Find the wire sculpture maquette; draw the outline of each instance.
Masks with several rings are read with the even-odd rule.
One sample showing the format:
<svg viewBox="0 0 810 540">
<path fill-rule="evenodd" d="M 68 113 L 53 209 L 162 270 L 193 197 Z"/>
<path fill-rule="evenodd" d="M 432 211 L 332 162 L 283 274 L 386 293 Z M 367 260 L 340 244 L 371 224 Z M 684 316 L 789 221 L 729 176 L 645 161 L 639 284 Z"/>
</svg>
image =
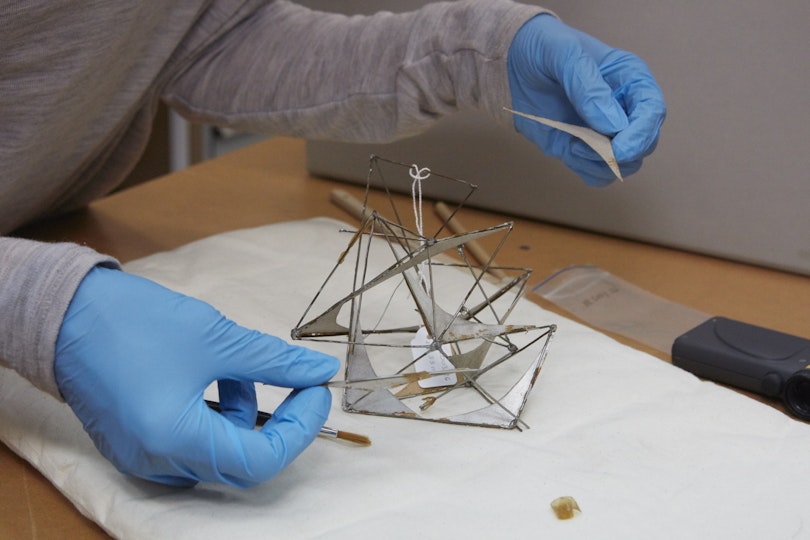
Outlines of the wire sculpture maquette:
<svg viewBox="0 0 810 540">
<path fill-rule="evenodd" d="M 342 408 L 349 412 L 510 429 L 528 427 L 520 417 L 544 362 L 556 326 L 507 322 L 524 292 L 531 271 L 525 268 L 497 267 L 508 276 L 494 283 L 489 274 L 494 259 L 514 225 L 510 222 L 461 234 L 452 234 L 447 224 L 477 190 L 476 185 L 419 167 L 370 156 L 363 219 L 358 229 L 352 232 L 348 244 L 292 332 L 293 339 L 346 343 L 345 385 Z M 422 222 L 422 183 L 428 181 L 451 200 L 459 201 L 448 220 L 443 221 L 433 234 L 424 234 Z M 501 237 L 488 262 L 479 264 L 471 260 L 465 244 L 493 235 Z M 373 211 L 367 204 L 371 186 L 381 187 L 387 195 L 385 207 Z M 413 194 L 407 212 L 396 192 L 409 191 Z M 370 387 L 369 381 L 398 380 L 398 386 Z M 398 375 L 413 374 L 405 383 Z M 351 386 L 352 381 L 366 381 L 358 387 Z M 308 314 L 321 312 L 307 321 Z"/>
</svg>

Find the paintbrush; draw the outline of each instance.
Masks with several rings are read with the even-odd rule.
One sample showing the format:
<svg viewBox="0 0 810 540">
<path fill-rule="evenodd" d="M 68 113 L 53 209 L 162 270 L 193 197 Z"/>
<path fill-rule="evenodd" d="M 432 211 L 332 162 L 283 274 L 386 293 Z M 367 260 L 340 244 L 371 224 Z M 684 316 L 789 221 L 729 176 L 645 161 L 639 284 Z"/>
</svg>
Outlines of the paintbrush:
<svg viewBox="0 0 810 540">
<path fill-rule="evenodd" d="M 323 426 L 320 430 L 319 435 L 323 437 L 342 440 L 362 446 L 368 446 L 372 444 L 370 438 L 364 435 L 336 429 L 331 427 Z M 260 427 L 272 418 L 272 414 L 260 410 L 257 414 L 256 425 Z M 204 400 L 210 409 L 221 412 L 221 408 L 218 402 L 210 400 Z"/>
<path fill-rule="evenodd" d="M 453 373 L 463 373 L 461 374 L 478 371 L 465 368 L 434 372 L 421 371 L 396 375 L 365 379 L 328 381 L 322 385 L 327 387 L 346 388 L 365 390 L 370 392 L 408 384 L 432 377 Z M 320 430 L 319 436 L 341 440 L 363 446 L 371 445 L 371 439 L 364 435 L 333 428 L 324 425 Z M 260 410 L 257 414 L 256 426 L 262 427 L 273 415 Z M 218 402 L 210 400 L 205 400 L 206 404 L 213 410 L 221 413 L 221 408 Z"/>
<path fill-rule="evenodd" d="M 495 262 L 480 244 L 475 239 L 465 243 L 466 248 L 476 261 L 483 266 L 489 265 L 486 270 L 490 274 L 500 280 L 507 279 L 507 274 L 502 270 L 496 266 Z M 435 202 L 434 209 L 437 214 L 446 224 L 449 230 L 455 234 L 460 235 L 465 234 L 469 232 L 460 222 L 455 216 L 453 211 L 443 202 Z"/>
<path fill-rule="evenodd" d="M 361 222 L 367 217 L 374 213 L 374 209 L 368 206 L 364 206 L 364 204 L 343 189 L 333 189 L 330 195 L 331 202 L 348 213 L 350 215 Z"/>
<path fill-rule="evenodd" d="M 355 218 L 360 221 L 374 212 L 373 208 L 366 206 L 343 189 L 333 189 L 329 197 L 333 203 Z M 490 262 L 487 272 L 500 280 L 507 279 L 507 274 L 497 267 L 494 261 L 490 261 L 490 257 L 484 249 L 476 240 L 465 243 L 471 255 L 483 266 Z M 460 222 L 454 217 L 454 213 L 443 202 L 437 202 L 435 206 L 436 213 L 446 223 L 449 230 L 455 234 L 464 234 L 468 232 Z"/>
</svg>

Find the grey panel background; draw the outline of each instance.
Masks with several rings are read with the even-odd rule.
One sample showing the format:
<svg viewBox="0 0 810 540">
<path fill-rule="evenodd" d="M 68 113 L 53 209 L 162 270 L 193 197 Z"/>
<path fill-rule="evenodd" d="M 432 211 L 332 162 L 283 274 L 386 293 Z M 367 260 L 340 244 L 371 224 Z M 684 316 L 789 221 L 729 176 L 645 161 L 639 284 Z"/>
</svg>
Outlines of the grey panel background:
<svg viewBox="0 0 810 540">
<path fill-rule="evenodd" d="M 589 188 L 561 164 L 545 156 L 516 134 L 499 129 L 481 114 L 468 111 L 444 120 L 426 134 L 387 145 L 356 145 L 321 142 L 308 142 L 308 165 L 313 172 L 340 178 L 364 181 L 370 153 L 425 166 L 481 185 L 474 204 L 500 211 L 792 271 L 810 274 L 810 97 L 810 1 L 782 0 L 766 4 L 755 0 L 718 1 L 604 0 L 548 0 L 541 2 L 568 22 L 614 46 L 638 53 L 648 63 L 664 91 L 669 112 L 657 151 L 646 160 L 641 172 L 607 188 Z M 301 2 L 318 8 L 354 12 L 412 9 L 425 1 L 375 1 L 333 2 L 310 0 Z"/>
</svg>

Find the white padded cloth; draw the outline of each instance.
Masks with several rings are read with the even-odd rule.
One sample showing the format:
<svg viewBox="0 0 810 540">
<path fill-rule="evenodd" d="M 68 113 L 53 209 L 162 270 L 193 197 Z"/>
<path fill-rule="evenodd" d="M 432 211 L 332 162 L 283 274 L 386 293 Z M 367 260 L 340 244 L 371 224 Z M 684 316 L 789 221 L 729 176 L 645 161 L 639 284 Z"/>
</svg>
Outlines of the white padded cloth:
<svg viewBox="0 0 810 540">
<path fill-rule="evenodd" d="M 707 382 L 525 301 L 512 317 L 559 325 L 545 365 L 522 416 L 532 428 L 523 432 L 460 426 L 344 413 L 340 408 L 340 391 L 335 390 L 329 425 L 371 436 L 374 445 L 365 449 L 318 438 L 294 463 L 271 482 L 246 490 L 207 484 L 191 489 L 174 489 L 124 477 L 100 456 L 68 407 L 36 389 L 9 369 L 0 372 L 0 438 L 53 482 L 84 513 L 116 537 L 137 539 L 310 538 L 620 538 L 624 539 L 711 538 L 788 538 L 805 536 L 810 507 L 804 496 L 809 476 L 810 428 L 756 401 Z M 318 219 L 226 233 L 128 264 L 126 269 L 208 301 L 242 324 L 286 338 L 347 240 L 336 221 Z M 570 521 L 558 521 L 548 504 L 562 495 L 574 496 L 583 512 Z M 262 407 L 272 407 L 277 392 L 260 387 Z M 322 347 L 342 357 L 338 345 Z"/>
</svg>

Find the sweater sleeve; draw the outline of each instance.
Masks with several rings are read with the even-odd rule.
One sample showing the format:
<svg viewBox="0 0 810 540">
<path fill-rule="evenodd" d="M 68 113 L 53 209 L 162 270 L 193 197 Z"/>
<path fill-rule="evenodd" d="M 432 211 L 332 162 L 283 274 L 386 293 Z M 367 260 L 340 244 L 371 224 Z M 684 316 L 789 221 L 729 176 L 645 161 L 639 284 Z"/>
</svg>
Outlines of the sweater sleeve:
<svg viewBox="0 0 810 540">
<path fill-rule="evenodd" d="M 116 260 L 102 255 L 88 248 L 68 243 L 51 244 L 0 236 L 0 363 L 12 368 L 26 378 L 35 386 L 61 399 L 54 375 L 53 367 L 56 342 L 64 315 L 79 284 L 89 270 L 99 264 L 111 267 L 119 267 Z"/>
<path fill-rule="evenodd" d="M 429 4 L 417 11 L 399 14 L 384 12 L 369 16 L 350 16 L 312 11 L 284 0 L 269 3 L 209 47 L 166 87 L 164 98 L 182 114 L 193 120 L 257 132 L 314 138 L 362 142 L 384 142 L 420 132 L 440 117 L 461 109 L 480 108 L 504 126 L 512 126 L 512 120 L 501 108 L 511 103 L 505 59 L 514 34 L 531 17 L 546 10 L 505 0 L 465 0 Z"/>
</svg>

